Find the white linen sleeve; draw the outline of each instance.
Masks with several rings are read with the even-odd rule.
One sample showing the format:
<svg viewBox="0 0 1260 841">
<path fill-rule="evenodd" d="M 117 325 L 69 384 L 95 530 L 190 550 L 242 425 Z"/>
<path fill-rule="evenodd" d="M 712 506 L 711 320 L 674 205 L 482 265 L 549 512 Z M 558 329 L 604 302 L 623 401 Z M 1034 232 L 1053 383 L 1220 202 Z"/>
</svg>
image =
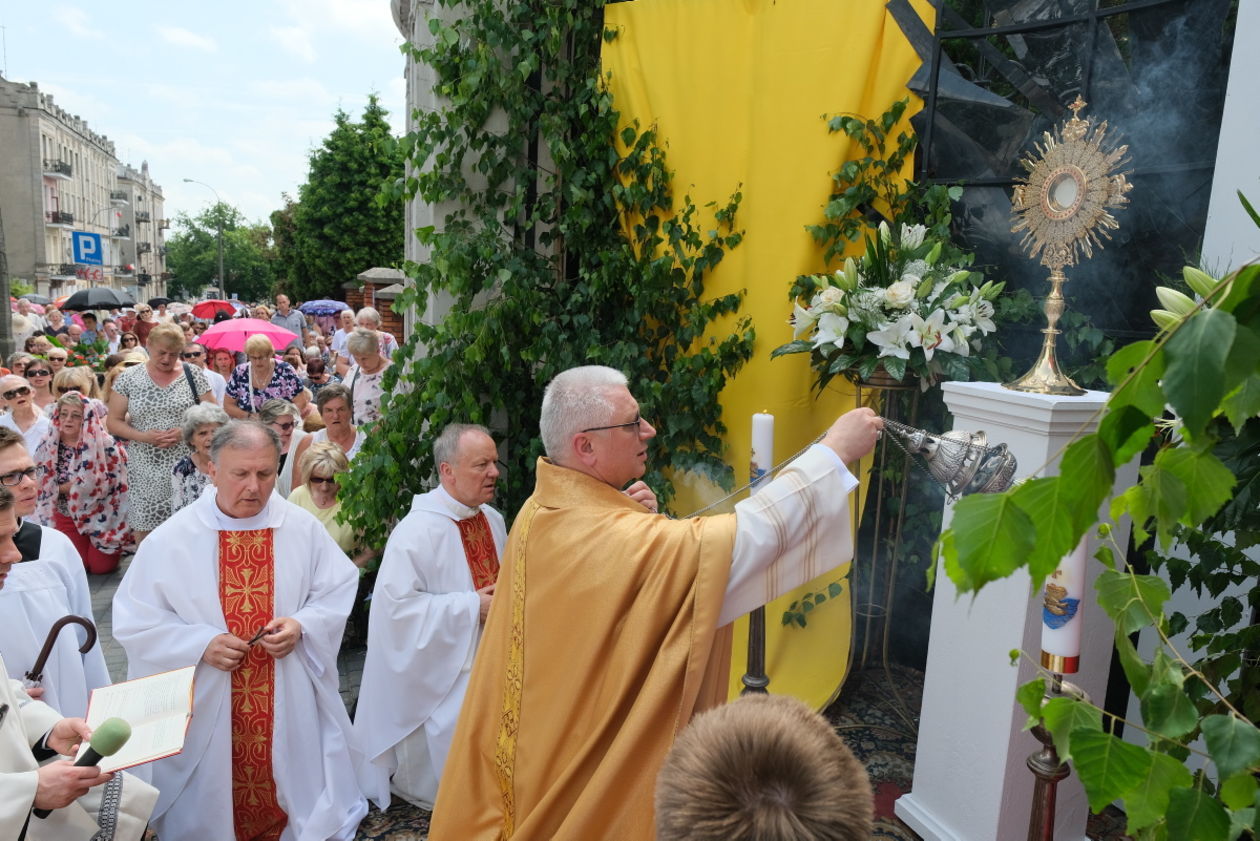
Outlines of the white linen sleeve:
<svg viewBox="0 0 1260 841">
<path fill-rule="evenodd" d="M 781 473 L 753 496 L 736 505 L 737 529 L 729 579 L 719 621 L 719 627 L 853 558 L 853 538 L 849 512 L 848 495 L 859 484 L 832 449 L 817 443 L 785 468 Z"/>
</svg>

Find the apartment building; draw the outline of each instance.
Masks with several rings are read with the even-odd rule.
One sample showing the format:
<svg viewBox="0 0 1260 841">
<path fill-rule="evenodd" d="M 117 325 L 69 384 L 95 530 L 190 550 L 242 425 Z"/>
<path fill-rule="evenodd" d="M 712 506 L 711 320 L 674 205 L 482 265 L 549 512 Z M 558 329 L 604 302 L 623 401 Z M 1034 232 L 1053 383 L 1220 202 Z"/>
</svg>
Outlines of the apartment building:
<svg viewBox="0 0 1260 841">
<path fill-rule="evenodd" d="M 138 171 L 119 163 L 112 140 L 90 128 L 87 121 L 57 105 L 52 96 L 39 90 L 37 83 L 19 83 L 0 78 L 0 221 L 4 226 L 9 276 L 35 286 L 37 292 L 53 298 L 91 286 L 112 286 L 140 298 L 165 293 L 165 253 L 154 234 L 162 217 L 153 223 L 153 208 L 161 212 L 161 188 L 150 178 L 146 164 Z M 102 267 L 75 264 L 71 236 L 74 230 L 101 234 L 105 263 Z M 143 233 L 149 245 L 144 262 L 137 261 L 134 197 L 143 203 L 141 218 L 149 218 Z M 142 287 L 140 266 L 147 267 L 146 282 Z"/>
</svg>

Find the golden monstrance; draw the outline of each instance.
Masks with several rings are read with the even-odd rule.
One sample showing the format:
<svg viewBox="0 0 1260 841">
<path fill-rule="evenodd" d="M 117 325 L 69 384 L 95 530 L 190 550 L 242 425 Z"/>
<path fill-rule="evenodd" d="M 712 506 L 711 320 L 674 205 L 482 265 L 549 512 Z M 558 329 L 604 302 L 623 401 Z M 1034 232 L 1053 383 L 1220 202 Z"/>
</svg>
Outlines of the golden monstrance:
<svg viewBox="0 0 1260 841">
<path fill-rule="evenodd" d="M 1124 172 L 1116 172 L 1127 160 L 1128 145 L 1115 146 L 1107 136 L 1108 125 L 1079 117 L 1086 104 L 1079 96 L 1069 107 L 1073 114 L 1055 133 L 1045 132 L 1035 154 L 1020 160 L 1029 175 L 1015 186 L 1013 195 L 1014 233 L 1023 232 L 1021 247 L 1050 270 L 1051 290 L 1043 305 L 1047 320 L 1040 357 L 1025 375 L 1003 386 L 1015 390 L 1058 395 L 1082 395 L 1085 391 L 1061 371 L 1056 356 L 1057 324 L 1065 309 L 1062 288 L 1067 279 L 1063 267 L 1076 265 L 1079 258 L 1092 258 L 1094 247 L 1100 248 L 1119 225 L 1109 209 L 1123 206 L 1132 187 Z"/>
</svg>

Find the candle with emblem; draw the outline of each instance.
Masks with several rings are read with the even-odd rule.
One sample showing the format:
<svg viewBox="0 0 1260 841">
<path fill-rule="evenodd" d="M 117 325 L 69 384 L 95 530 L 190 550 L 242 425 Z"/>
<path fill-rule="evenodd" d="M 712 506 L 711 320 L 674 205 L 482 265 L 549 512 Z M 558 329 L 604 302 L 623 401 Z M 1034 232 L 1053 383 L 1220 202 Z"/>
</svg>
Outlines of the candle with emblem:
<svg viewBox="0 0 1260 841">
<path fill-rule="evenodd" d="M 1086 542 L 1083 538 L 1076 548 L 1062 559 L 1057 569 L 1046 581 L 1043 593 L 1041 666 L 1060 675 L 1078 673 L 1081 642 L 1082 615 L 1080 609 L 1085 587 Z"/>
<path fill-rule="evenodd" d="M 765 482 L 774 463 L 773 451 L 774 437 L 774 415 L 767 413 L 755 413 L 752 417 L 751 459 L 750 468 L 750 481 L 754 483 L 751 492 L 755 493 Z"/>
</svg>

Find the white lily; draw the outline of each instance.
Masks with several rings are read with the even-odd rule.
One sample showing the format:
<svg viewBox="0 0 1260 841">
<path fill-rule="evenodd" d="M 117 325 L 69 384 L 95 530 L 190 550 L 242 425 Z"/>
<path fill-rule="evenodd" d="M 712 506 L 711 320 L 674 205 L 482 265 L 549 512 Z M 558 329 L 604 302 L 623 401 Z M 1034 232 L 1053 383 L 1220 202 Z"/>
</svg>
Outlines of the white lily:
<svg viewBox="0 0 1260 841">
<path fill-rule="evenodd" d="M 953 340 L 947 335 L 944 322 L 945 318 L 944 310 L 936 309 L 925 319 L 916 313 L 909 315 L 910 327 L 909 341 L 912 346 L 922 348 L 926 360 L 930 361 L 935 351 L 939 349 L 943 352 L 953 352 L 955 349 Z"/>
<path fill-rule="evenodd" d="M 927 229 L 923 224 L 907 225 L 903 224 L 901 228 L 901 248 L 908 250 L 915 249 L 923 243 Z"/>
<path fill-rule="evenodd" d="M 911 330 L 910 319 L 918 316 L 907 316 L 892 322 L 886 322 L 880 325 L 880 329 L 868 333 L 867 338 L 870 342 L 880 348 L 880 357 L 895 356 L 904 359 L 908 359 L 910 354 Z"/>
<path fill-rule="evenodd" d="M 801 306 L 799 302 L 794 304 L 793 313 L 789 321 L 793 328 L 793 338 L 798 339 L 804 333 L 813 327 L 817 320 L 817 316 L 809 309 Z"/>
<path fill-rule="evenodd" d="M 818 328 L 813 338 L 813 343 L 815 350 L 827 344 L 833 344 L 838 350 L 844 346 L 846 332 L 849 325 L 849 319 L 831 312 L 826 312 L 819 317 L 817 322 Z"/>
</svg>

